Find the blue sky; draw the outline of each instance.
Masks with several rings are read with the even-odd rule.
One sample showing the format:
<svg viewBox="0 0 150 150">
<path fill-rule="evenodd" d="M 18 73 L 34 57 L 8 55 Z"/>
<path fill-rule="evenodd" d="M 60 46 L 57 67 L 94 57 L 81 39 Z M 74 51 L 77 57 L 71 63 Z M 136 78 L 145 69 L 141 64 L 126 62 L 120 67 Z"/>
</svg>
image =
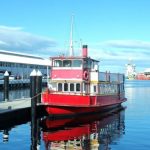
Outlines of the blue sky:
<svg viewBox="0 0 150 150">
<path fill-rule="evenodd" d="M 76 54 L 80 52 L 80 43 L 88 44 L 89 50 L 89 55 L 100 60 L 100 64 L 102 71 L 108 70 L 118 72 L 125 72 L 125 65 L 130 58 L 136 65 L 136 71 L 142 71 L 146 68 L 150 68 L 150 8 L 150 0 L 19 0 L 5 0 L 0 2 L 0 49 L 12 51 L 16 51 L 46 57 L 63 54 L 61 53 L 67 54 L 69 50 L 70 29 L 71 17 L 74 13 L 74 45 Z"/>
</svg>

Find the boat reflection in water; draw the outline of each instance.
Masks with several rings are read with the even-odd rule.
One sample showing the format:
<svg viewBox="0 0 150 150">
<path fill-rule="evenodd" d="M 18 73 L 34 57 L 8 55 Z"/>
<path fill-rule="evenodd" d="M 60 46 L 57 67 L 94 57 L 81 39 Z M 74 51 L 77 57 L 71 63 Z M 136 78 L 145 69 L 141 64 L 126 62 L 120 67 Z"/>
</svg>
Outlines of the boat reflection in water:
<svg viewBox="0 0 150 150">
<path fill-rule="evenodd" d="M 45 143 L 46 149 L 47 150 L 52 150 L 57 149 L 61 150 L 65 149 L 71 150 L 69 149 L 88 150 L 96 150 L 101 149 L 101 150 L 105 149 L 106 150 L 110 149 L 110 145 L 115 142 L 124 134 L 125 126 L 124 122 L 125 116 L 125 110 L 124 108 L 116 112 L 112 112 L 105 114 L 98 114 L 87 116 L 85 116 L 78 118 L 71 119 L 55 120 L 46 119 L 42 121 L 43 139 Z"/>
</svg>

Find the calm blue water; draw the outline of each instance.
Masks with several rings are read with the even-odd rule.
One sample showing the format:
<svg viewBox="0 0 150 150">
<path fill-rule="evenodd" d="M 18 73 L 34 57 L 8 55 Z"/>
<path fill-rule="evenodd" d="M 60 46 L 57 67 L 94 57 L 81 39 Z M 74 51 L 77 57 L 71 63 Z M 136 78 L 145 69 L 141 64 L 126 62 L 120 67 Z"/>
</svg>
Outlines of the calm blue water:
<svg viewBox="0 0 150 150">
<path fill-rule="evenodd" d="M 51 121 L 47 119 L 40 123 L 40 128 L 38 128 L 40 132 L 40 137 L 36 138 L 40 141 L 40 150 L 44 150 L 49 149 L 53 150 L 54 148 L 59 150 L 64 149 L 82 149 L 87 150 L 91 149 L 98 150 L 150 150 L 150 81 L 126 81 L 125 89 L 126 91 L 126 96 L 128 101 L 122 105 L 127 107 L 126 109 L 115 113 L 111 113 L 106 116 L 100 116 L 100 115 L 84 117 L 80 119 L 64 120 L 60 122 L 55 121 Z M 33 141 L 31 143 L 31 122 L 28 123 L 7 128 L 0 131 L 0 149 L 10 150 L 29 150 Z M 5 134 L 9 134 L 8 139 L 3 137 L 5 132 Z"/>
</svg>

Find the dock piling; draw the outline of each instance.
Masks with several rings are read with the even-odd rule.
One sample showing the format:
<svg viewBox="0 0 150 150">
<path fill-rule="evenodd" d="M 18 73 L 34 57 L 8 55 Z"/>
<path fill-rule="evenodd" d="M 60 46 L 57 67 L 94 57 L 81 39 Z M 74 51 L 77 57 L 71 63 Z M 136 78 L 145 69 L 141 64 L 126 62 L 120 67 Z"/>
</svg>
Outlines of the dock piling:
<svg viewBox="0 0 150 150">
<path fill-rule="evenodd" d="M 37 112 L 37 107 L 36 109 L 37 105 L 36 107 L 37 103 L 36 90 L 36 76 L 37 78 L 36 74 L 36 70 L 33 70 L 30 75 L 30 89 L 31 103 L 31 139 L 33 142 L 35 138 L 36 140 L 36 136 L 37 130 L 36 126 Z M 35 147 L 35 145 L 32 146 Z M 35 143 L 34 141 L 33 143 Z"/>
<path fill-rule="evenodd" d="M 38 69 L 37 74 L 36 81 L 37 95 L 37 103 L 41 103 L 41 99 L 42 85 L 42 74 Z"/>
<path fill-rule="evenodd" d="M 7 70 L 4 74 L 4 101 L 8 101 L 9 99 L 9 74 Z"/>
</svg>

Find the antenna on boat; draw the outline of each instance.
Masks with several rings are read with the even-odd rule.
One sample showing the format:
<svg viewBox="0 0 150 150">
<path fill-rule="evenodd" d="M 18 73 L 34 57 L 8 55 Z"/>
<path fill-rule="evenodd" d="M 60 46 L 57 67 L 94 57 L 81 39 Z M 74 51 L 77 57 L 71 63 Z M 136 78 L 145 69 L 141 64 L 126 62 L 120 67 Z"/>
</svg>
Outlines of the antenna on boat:
<svg viewBox="0 0 150 150">
<path fill-rule="evenodd" d="M 71 22 L 71 26 L 70 39 L 70 56 L 73 56 L 74 55 L 73 44 L 73 16 L 72 14 Z"/>
</svg>

